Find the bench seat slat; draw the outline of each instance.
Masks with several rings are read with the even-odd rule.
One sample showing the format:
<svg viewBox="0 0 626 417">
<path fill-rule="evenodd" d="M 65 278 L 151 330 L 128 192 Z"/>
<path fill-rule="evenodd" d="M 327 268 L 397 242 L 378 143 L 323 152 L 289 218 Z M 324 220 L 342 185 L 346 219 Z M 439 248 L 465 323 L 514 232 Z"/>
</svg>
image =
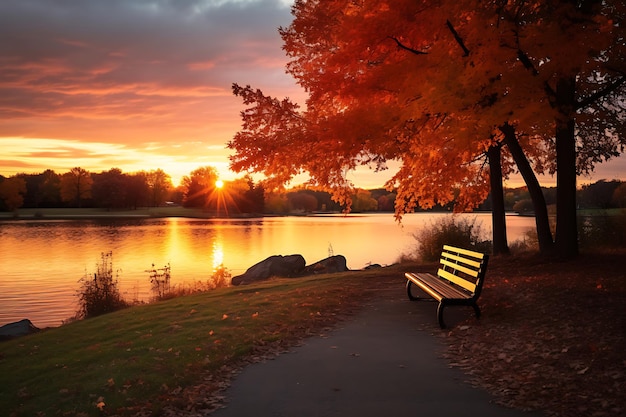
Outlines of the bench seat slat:
<svg viewBox="0 0 626 417">
<path fill-rule="evenodd" d="M 441 256 L 441 262 L 445 261 L 452 264 L 457 265 L 465 265 L 469 266 L 469 271 L 476 271 L 480 269 L 481 262 L 461 257 L 454 254 L 444 253 L 443 252 Z"/>
<path fill-rule="evenodd" d="M 478 276 L 479 270 L 473 269 L 457 263 L 451 262 L 445 259 L 441 259 L 440 263 L 443 265 L 455 270 L 458 271 L 462 272 L 469 277 L 475 278 Z"/>
<path fill-rule="evenodd" d="M 429 289 L 435 290 L 438 295 L 433 297 L 440 301 L 443 299 L 466 299 L 471 297 L 471 294 L 466 293 L 447 284 L 436 276 L 428 273 L 412 273 L 413 278 L 412 281 L 421 288 L 433 296 Z M 426 284 L 429 288 L 428 289 L 422 284 Z"/>
<path fill-rule="evenodd" d="M 473 283 L 448 271 L 439 268 L 438 274 L 440 277 L 445 279 L 456 284 L 473 293 L 477 285 Z"/>
<path fill-rule="evenodd" d="M 457 253 L 478 259 L 485 259 L 486 255 L 480 252 L 473 251 L 466 249 L 455 247 L 448 245 L 444 245 L 443 247 L 443 251 L 445 251 Z"/>
</svg>

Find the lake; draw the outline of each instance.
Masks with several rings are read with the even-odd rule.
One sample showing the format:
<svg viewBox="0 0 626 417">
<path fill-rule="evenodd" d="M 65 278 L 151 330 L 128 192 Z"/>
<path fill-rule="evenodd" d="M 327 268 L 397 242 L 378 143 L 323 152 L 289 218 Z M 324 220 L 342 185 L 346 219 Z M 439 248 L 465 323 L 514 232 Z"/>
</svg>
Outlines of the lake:
<svg viewBox="0 0 626 417">
<path fill-rule="evenodd" d="M 190 285 L 194 282 L 209 280 L 215 268 L 222 263 L 233 276 L 241 274 L 249 267 L 271 255 L 301 254 L 309 265 L 333 254 L 346 256 L 349 269 L 361 269 L 370 264 L 392 265 L 404 254 L 414 253 L 417 243 L 413 235 L 421 228 L 430 225 L 437 217 L 450 215 L 418 213 L 405 215 L 401 226 L 396 223 L 392 214 L 378 214 L 325 215 L 244 219 L 202 219 L 168 218 L 57 220 L 0 220 L 0 325 L 27 318 L 40 328 L 60 325 L 78 310 L 78 293 L 81 278 L 94 273 L 103 253 L 111 251 L 113 267 L 119 279 L 119 287 L 125 299 L 148 301 L 152 295 L 148 269 L 171 266 L 171 286 Z M 510 242 L 523 237 L 526 231 L 534 227 L 534 217 L 507 216 L 507 231 Z M 490 213 L 462 215 L 479 220 L 488 238 L 491 230 Z"/>
</svg>

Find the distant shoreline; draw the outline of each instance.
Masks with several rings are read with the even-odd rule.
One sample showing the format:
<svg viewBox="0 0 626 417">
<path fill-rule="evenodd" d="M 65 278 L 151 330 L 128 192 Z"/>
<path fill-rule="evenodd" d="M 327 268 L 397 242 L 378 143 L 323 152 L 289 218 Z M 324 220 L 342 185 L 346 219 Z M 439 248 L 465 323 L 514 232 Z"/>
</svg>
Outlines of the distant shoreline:
<svg viewBox="0 0 626 417">
<path fill-rule="evenodd" d="M 210 219 L 233 218 L 253 218 L 266 217 L 266 215 L 256 214 L 250 214 L 226 215 L 212 211 L 174 206 L 175 207 L 159 207 L 141 208 L 134 210 L 108 210 L 100 208 L 45 208 L 35 209 L 31 208 L 18 210 L 15 212 L 0 212 L 0 220 L 70 220 L 93 219 L 124 219 L 167 218 L 171 217 L 194 218 Z"/>
<path fill-rule="evenodd" d="M 187 208 L 180 206 L 167 206 L 165 207 L 150 207 L 133 210 L 109 210 L 101 208 L 32 208 L 20 209 L 15 212 L 0 212 L 0 221 L 37 220 L 76 220 L 99 219 L 133 219 L 166 218 L 217 219 L 250 219 L 270 217 L 307 216 L 322 216 L 327 215 L 334 216 L 341 215 L 341 212 L 322 212 L 279 214 L 269 214 L 253 213 L 237 214 L 218 212 L 214 210 L 210 211 L 196 208 Z M 617 215 L 626 213 L 624 209 L 583 209 L 578 211 L 579 216 Z M 393 212 L 367 212 L 361 213 L 353 212 L 352 215 L 361 215 L 384 214 L 393 215 Z M 507 212 L 507 215 L 530 217 L 534 217 L 534 213 L 529 212 L 523 213 Z M 450 213 L 446 211 L 436 211 L 436 213 Z M 482 211 L 473 213 L 485 213 Z"/>
</svg>

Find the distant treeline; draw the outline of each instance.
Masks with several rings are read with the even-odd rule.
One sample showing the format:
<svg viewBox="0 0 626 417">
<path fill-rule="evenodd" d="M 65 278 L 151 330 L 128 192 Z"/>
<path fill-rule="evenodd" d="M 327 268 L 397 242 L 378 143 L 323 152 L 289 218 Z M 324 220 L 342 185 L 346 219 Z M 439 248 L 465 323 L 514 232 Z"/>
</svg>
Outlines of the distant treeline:
<svg viewBox="0 0 626 417">
<path fill-rule="evenodd" d="M 13 211 L 23 208 L 61 208 L 78 207 L 101 208 L 116 210 L 173 205 L 199 208 L 224 214 L 262 213 L 277 214 L 341 211 L 345 208 L 333 201 L 329 193 L 300 187 L 278 192 L 265 191 L 262 183 L 256 183 L 248 176 L 221 184 L 214 168 L 209 166 L 196 169 L 183 178 L 180 186 L 174 187 L 168 174 L 161 170 L 124 173 L 116 167 L 96 174 L 80 168 L 75 168 L 62 175 L 50 170 L 37 174 L 19 174 L 9 177 L 0 176 L 0 211 Z M 605 209 L 626 207 L 626 182 L 601 180 L 579 189 L 577 198 L 579 208 L 590 208 Z M 352 197 L 352 212 L 394 212 L 396 193 L 380 188 L 370 190 L 358 189 Z M 522 213 L 532 211 L 532 203 L 526 187 L 505 190 L 505 209 Z M 556 204 L 556 188 L 542 188 L 547 204 Z M 482 210 L 491 210 L 491 200 L 489 196 L 477 209 Z M 453 203 L 431 209 L 439 211 L 452 211 Z"/>
</svg>

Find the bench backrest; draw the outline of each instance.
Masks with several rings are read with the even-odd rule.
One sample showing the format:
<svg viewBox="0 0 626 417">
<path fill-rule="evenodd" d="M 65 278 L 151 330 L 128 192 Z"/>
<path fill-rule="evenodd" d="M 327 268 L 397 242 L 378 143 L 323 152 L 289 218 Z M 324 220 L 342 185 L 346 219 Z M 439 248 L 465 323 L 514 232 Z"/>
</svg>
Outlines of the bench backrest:
<svg viewBox="0 0 626 417">
<path fill-rule="evenodd" d="M 480 295 L 488 262 L 489 256 L 485 254 L 465 249 L 444 245 L 440 261 L 440 267 L 438 271 L 438 276 L 460 287 L 471 294 L 476 298 Z"/>
</svg>

